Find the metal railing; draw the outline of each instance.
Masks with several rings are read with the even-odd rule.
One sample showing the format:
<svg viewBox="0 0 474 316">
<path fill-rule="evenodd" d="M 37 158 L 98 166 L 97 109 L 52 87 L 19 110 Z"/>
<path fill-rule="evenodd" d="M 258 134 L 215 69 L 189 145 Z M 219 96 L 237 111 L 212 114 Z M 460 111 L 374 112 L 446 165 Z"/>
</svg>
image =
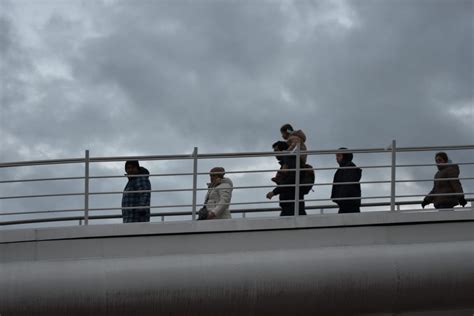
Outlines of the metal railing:
<svg viewBox="0 0 474 316">
<path fill-rule="evenodd" d="M 166 217 L 180 216 L 196 220 L 197 209 L 204 205 L 197 202 L 197 192 L 202 191 L 208 191 L 207 187 L 198 187 L 198 176 L 210 174 L 206 172 L 199 172 L 198 165 L 199 160 L 214 159 L 241 158 L 254 158 L 284 156 L 295 156 L 296 168 L 285 171 L 295 173 L 295 184 L 285 185 L 278 185 L 282 187 L 295 187 L 295 198 L 284 202 L 294 203 L 294 217 L 299 216 L 299 193 L 301 185 L 300 171 L 311 170 L 301 166 L 301 155 L 316 156 L 344 153 L 390 154 L 390 164 L 376 165 L 364 165 L 356 167 L 329 167 L 311 168 L 315 171 L 324 171 L 359 168 L 364 169 L 390 169 L 390 179 L 354 182 L 337 183 L 316 181 L 315 187 L 336 185 L 355 184 L 390 184 L 390 195 L 376 196 L 362 196 L 361 200 L 389 199 L 389 203 L 384 202 L 370 203 L 362 203 L 361 207 L 390 207 L 390 211 L 400 210 L 400 206 L 419 204 L 421 200 L 400 201 L 400 199 L 425 197 L 425 194 L 397 195 L 396 188 L 397 183 L 412 183 L 433 181 L 433 179 L 396 179 L 397 168 L 404 168 L 436 166 L 436 163 L 416 164 L 397 164 L 397 153 L 435 151 L 474 150 L 474 145 L 423 147 L 397 147 L 395 139 L 388 148 L 373 148 L 342 150 L 311 150 L 302 152 L 298 145 L 293 152 L 253 152 L 231 153 L 199 154 L 196 146 L 191 155 L 163 155 L 141 156 L 103 157 L 90 157 L 89 149 L 85 151 L 85 156 L 81 158 L 11 162 L 0 163 L 0 169 L 30 166 L 84 164 L 84 176 L 14 179 L 0 180 L 0 184 L 57 181 L 69 180 L 74 181 L 84 181 L 84 191 L 78 192 L 0 196 L 0 200 L 29 199 L 49 197 L 83 196 L 83 208 L 69 209 L 51 209 L 40 211 L 12 211 L 0 209 L 0 216 L 31 216 L 23 219 L 0 220 L 0 225 L 28 224 L 64 221 L 79 221 L 87 226 L 90 220 L 97 220 L 121 218 L 121 214 L 91 215 L 91 212 L 123 210 L 121 207 L 90 207 L 90 196 L 123 194 L 123 191 L 112 191 L 90 192 L 90 181 L 96 179 L 106 179 L 123 178 L 127 175 L 90 175 L 90 165 L 94 163 L 117 162 L 124 162 L 128 160 L 153 161 L 160 160 L 170 161 L 177 160 L 192 161 L 192 170 L 188 172 L 155 174 L 151 173 L 148 177 L 167 177 L 192 176 L 192 187 L 188 188 L 165 189 L 127 192 L 131 193 L 139 193 L 192 192 L 191 204 L 150 205 L 150 209 L 191 208 L 191 211 L 183 211 L 151 213 L 151 217 L 160 217 L 163 222 Z M 276 212 L 279 208 L 243 208 L 230 210 L 234 214 L 241 214 L 243 218 L 248 214 L 253 213 Z M 226 174 L 259 174 L 279 171 L 279 169 L 256 169 L 254 170 L 238 170 L 226 171 Z M 245 201 L 229 203 L 230 206 L 259 205 L 278 203 L 278 201 Z M 321 215 L 327 209 L 336 209 L 336 204 L 307 205 L 306 210 L 320 210 Z M 250 186 L 235 186 L 233 190 L 244 190 L 270 188 L 275 188 L 275 185 L 252 185 Z M 37 218 L 41 214 L 78 213 L 83 212 L 81 216 Z M 474 180 L 473 176 L 448 179 L 438 179 L 434 181 L 459 180 L 467 181 Z M 316 199 L 305 199 L 305 202 L 328 202 L 331 198 Z M 474 160 L 455 164 L 466 166 L 474 166 Z M 474 193 L 464 193 L 468 202 L 474 200 L 468 197 Z M 332 199 L 332 201 L 353 200 L 353 198 Z M 432 196 L 456 195 L 452 194 L 436 194 Z"/>
</svg>

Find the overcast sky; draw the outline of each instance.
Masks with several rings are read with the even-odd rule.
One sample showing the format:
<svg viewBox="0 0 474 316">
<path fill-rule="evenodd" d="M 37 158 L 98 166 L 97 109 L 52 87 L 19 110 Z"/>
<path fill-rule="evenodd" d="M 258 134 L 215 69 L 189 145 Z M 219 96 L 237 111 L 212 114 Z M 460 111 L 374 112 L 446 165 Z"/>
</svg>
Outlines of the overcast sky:
<svg viewBox="0 0 474 316">
<path fill-rule="evenodd" d="M 201 152 L 266 151 L 279 137 L 279 127 L 286 122 L 306 131 L 308 149 L 385 147 L 394 139 L 402 146 L 418 146 L 472 144 L 474 137 L 474 2 L 470 0 L 438 0 L 282 1 L 244 0 L 162 1 L 158 0 L 46 1 L 0 0 L 0 162 L 9 161 L 81 157 L 88 148 L 93 156 L 190 153 L 196 145 Z M 63 170 L 18 168 L 0 171 L 4 179 L 32 177 L 44 174 L 65 175 L 82 174 L 82 166 Z M 1 191 L 14 195 L 76 189 L 75 184 L 48 183 L 39 188 L 0 184 Z M 268 158 L 254 161 L 219 161 L 200 165 L 204 172 L 212 164 L 222 165 L 230 170 L 276 167 L 273 159 Z M 0 201 L 0 210 L 53 209 L 62 203 L 30 201 Z M 148 163 L 152 173 L 167 172 L 185 168 L 176 163 Z M 190 187 L 190 180 L 162 179 L 153 183 L 153 187 Z M 98 165 L 94 170 L 101 174 L 123 174 L 121 164 Z M 268 174 L 257 179 L 236 177 L 238 185 L 268 184 Z M 400 171 L 400 177 L 410 178 L 416 172 L 423 178 L 432 177 L 435 168 L 421 171 Z M 115 184 L 97 184 L 97 189 L 121 191 L 126 179 L 121 179 Z M 473 151 L 451 153 L 454 161 L 473 161 Z M 161 198 L 153 196 L 164 204 L 189 201 L 189 195 Z M 416 156 L 419 163 L 432 163 L 432 153 Z M 120 205 L 120 196 L 109 197 L 106 204 Z M 416 185 L 421 194 L 426 193 L 430 183 Z M 473 166 L 461 168 L 465 175 L 474 176 Z M 377 178 L 378 174 L 367 172 L 365 180 Z M 315 198 L 327 198 L 327 192 L 322 189 Z M 251 194 L 239 193 L 236 199 L 245 200 Z M 317 180 L 331 181 L 332 172 Z M 250 199 L 264 200 L 262 191 Z M 473 191 L 472 181 L 463 184 Z M 362 161 L 355 162 L 361 165 L 373 160 Z M 335 162 L 332 156 L 327 164 Z"/>
</svg>

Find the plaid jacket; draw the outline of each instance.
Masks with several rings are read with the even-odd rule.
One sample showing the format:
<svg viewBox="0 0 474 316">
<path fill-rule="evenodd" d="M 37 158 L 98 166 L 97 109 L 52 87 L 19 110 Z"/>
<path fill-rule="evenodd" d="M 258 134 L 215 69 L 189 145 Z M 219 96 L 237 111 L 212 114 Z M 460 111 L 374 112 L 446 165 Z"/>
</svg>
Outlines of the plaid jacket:
<svg viewBox="0 0 474 316">
<path fill-rule="evenodd" d="M 123 221 L 126 222 L 140 222 L 149 221 L 150 215 L 150 198 L 151 194 L 150 192 L 136 193 L 126 193 L 129 191 L 134 191 L 151 190 L 151 185 L 148 177 L 149 171 L 142 167 L 141 166 L 140 171 L 145 176 L 138 177 L 134 177 L 130 178 L 127 184 L 124 189 L 122 200 L 122 207 L 127 209 L 122 209 Z M 128 208 L 130 207 L 137 207 L 135 208 Z"/>
</svg>

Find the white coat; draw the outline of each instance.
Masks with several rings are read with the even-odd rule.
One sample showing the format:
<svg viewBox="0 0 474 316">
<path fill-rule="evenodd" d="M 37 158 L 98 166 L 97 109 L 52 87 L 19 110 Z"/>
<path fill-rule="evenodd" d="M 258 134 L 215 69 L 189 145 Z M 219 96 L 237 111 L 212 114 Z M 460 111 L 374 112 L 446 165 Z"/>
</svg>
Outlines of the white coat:
<svg viewBox="0 0 474 316">
<path fill-rule="evenodd" d="M 206 196 L 207 203 L 206 205 L 208 211 L 212 212 L 216 215 L 216 219 L 227 219 L 231 218 L 230 207 L 228 204 L 231 202 L 233 188 L 233 184 L 231 180 L 227 178 L 223 178 L 217 186 L 210 187 Z"/>
</svg>

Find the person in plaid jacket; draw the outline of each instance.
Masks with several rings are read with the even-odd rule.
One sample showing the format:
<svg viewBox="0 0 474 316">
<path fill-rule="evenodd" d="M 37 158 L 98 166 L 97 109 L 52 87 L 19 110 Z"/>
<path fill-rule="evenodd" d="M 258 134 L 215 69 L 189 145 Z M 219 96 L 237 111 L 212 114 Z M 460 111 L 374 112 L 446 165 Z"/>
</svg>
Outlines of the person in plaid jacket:
<svg viewBox="0 0 474 316">
<path fill-rule="evenodd" d="M 151 190 L 151 185 L 149 179 L 149 171 L 145 168 L 140 166 L 138 160 L 128 161 L 125 164 L 125 170 L 128 176 L 128 182 L 125 187 L 122 199 L 122 209 L 123 223 L 138 222 L 150 222 L 150 198 L 151 194 L 150 192 L 128 193 L 130 191 L 138 191 Z M 144 176 L 137 176 L 142 175 Z"/>
</svg>

